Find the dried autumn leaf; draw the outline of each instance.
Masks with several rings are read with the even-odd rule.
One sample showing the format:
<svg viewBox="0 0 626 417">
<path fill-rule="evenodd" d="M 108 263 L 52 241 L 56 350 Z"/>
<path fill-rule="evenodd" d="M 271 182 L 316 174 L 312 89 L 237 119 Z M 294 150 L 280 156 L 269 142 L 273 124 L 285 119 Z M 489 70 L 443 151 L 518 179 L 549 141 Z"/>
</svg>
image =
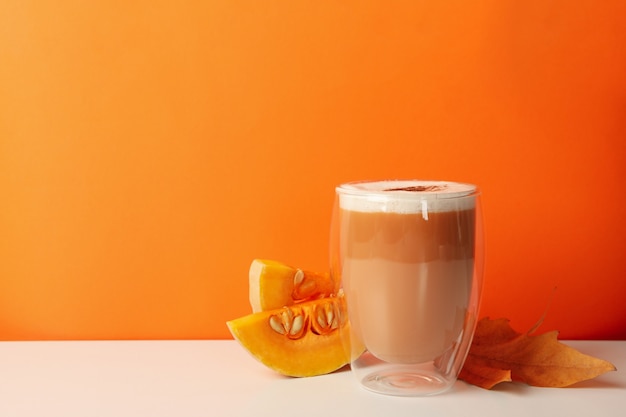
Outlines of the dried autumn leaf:
<svg viewBox="0 0 626 417">
<path fill-rule="evenodd" d="M 518 381 L 540 387 L 565 387 L 581 381 L 592 379 L 603 373 L 616 370 L 612 363 L 589 356 L 561 343 L 557 339 L 558 332 L 553 331 L 538 335 L 530 335 L 536 326 L 525 334 L 520 334 L 511 328 L 507 319 L 495 319 L 483 318 L 478 323 L 473 341 L 467 358 L 459 378 L 469 383 L 489 389 L 501 382 Z"/>
</svg>

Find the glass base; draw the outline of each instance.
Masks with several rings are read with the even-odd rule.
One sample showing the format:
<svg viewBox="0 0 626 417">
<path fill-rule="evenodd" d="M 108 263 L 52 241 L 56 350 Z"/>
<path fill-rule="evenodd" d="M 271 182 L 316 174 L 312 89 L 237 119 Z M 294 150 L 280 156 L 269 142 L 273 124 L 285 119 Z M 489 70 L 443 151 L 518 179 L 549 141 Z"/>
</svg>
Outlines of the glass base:
<svg viewBox="0 0 626 417">
<path fill-rule="evenodd" d="M 400 396 L 426 396 L 439 394 L 445 392 L 453 385 L 454 381 L 447 380 L 433 372 L 409 370 L 407 369 L 390 369 L 373 372 L 368 374 L 361 379 L 361 383 L 363 387 L 371 391 L 382 394 Z"/>
</svg>

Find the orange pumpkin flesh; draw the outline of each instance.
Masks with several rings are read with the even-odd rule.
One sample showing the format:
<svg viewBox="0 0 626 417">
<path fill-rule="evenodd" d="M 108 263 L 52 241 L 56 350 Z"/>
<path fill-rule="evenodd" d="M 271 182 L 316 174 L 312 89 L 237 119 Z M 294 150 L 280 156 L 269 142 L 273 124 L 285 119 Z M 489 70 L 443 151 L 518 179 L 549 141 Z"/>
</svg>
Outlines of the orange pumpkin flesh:
<svg viewBox="0 0 626 417">
<path fill-rule="evenodd" d="M 255 259 L 252 263 L 249 270 L 249 299 L 253 312 L 266 311 L 307 301 L 336 295 L 339 288 L 339 283 L 335 283 L 328 273 L 320 273 L 301 270 L 276 261 Z"/>
<path fill-rule="evenodd" d="M 344 350 L 341 338 L 341 333 L 347 330 L 345 303 L 343 297 L 331 297 L 301 303 L 283 308 L 255 313 L 227 322 L 228 327 L 235 339 L 255 357 L 268 367 L 282 374 L 297 377 L 304 377 L 325 374 L 337 370 L 349 362 L 348 354 Z"/>
</svg>

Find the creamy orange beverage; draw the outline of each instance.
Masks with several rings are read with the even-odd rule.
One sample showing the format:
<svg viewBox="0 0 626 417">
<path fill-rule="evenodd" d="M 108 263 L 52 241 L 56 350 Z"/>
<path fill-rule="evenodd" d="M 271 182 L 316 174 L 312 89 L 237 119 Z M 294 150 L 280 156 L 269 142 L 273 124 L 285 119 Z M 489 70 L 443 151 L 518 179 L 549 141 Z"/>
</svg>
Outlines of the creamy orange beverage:
<svg viewBox="0 0 626 417">
<path fill-rule="evenodd" d="M 474 270 L 475 234 L 475 187 L 471 185 L 444 182 L 395 181 L 345 184 L 339 195 L 339 249 L 342 261 L 341 274 L 353 334 L 373 356 L 383 361 L 398 364 L 415 364 L 434 360 L 457 346 L 460 342 L 464 330 L 471 293 Z"/>
</svg>

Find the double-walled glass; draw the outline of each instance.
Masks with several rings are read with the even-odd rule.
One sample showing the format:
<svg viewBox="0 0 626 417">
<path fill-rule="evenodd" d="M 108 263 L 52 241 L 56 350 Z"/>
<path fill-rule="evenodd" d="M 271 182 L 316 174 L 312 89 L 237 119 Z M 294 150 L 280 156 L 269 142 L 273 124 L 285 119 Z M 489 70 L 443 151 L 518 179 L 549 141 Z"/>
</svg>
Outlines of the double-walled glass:
<svg viewBox="0 0 626 417">
<path fill-rule="evenodd" d="M 343 335 L 344 343 L 351 356 L 351 370 L 365 388 L 380 393 L 406 396 L 431 395 L 446 391 L 454 384 L 467 354 L 476 324 L 482 285 L 483 240 L 479 189 L 474 185 L 440 181 L 394 180 L 342 184 L 336 188 L 336 197 L 331 230 L 331 270 L 334 276 L 341 279 L 348 310 L 349 325 Z"/>
</svg>

